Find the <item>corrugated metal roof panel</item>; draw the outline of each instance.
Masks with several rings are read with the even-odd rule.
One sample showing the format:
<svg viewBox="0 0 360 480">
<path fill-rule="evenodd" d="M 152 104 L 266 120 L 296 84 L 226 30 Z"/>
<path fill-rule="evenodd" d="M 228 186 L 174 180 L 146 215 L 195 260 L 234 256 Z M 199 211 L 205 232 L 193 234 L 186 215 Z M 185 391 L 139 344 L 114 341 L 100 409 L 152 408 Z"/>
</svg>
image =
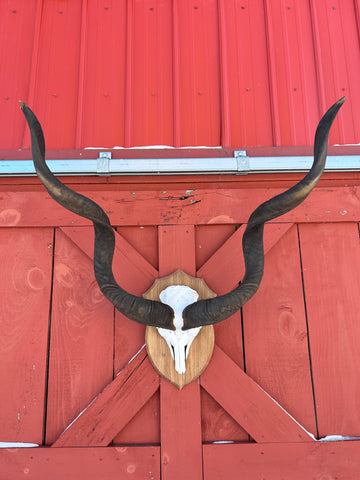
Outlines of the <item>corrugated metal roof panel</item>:
<svg viewBox="0 0 360 480">
<path fill-rule="evenodd" d="M 175 146 L 200 145 L 232 147 L 311 145 L 317 122 L 328 106 L 345 94 L 348 99 L 331 133 L 330 143 L 352 144 L 360 142 L 360 98 L 359 5 L 355 0 L 300 0 L 116 0 L 3 0 L 0 5 L 0 150 L 14 150 L 29 146 L 29 138 L 16 100 L 23 99 L 34 109 L 43 125 L 49 149 L 67 149 L 100 146 L 110 148 L 114 146 L 167 145 Z"/>
</svg>

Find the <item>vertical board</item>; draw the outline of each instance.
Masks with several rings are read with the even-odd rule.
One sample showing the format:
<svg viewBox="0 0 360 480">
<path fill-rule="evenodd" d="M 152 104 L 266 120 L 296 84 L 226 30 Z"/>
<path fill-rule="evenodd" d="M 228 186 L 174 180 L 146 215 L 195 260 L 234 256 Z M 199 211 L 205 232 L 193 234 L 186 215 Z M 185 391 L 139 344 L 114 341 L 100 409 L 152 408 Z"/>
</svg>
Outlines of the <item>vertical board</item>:
<svg viewBox="0 0 360 480">
<path fill-rule="evenodd" d="M 295 224 L 274 246 L 265 257 L 265 266 L 263 279 L 257 293 L 243 308 L 245 361 L 247 374 L 254 380 L 303 426 L 310 432 L 317 435 L 309 357 L 306 319 L 305 314 L 297 229 Z"/>
<path fill-rule="evenodd" d="M 113 378 L 114 308 L 100 292 L 95 279 L 92 260 L 72 241 L 59 229 L 56 234 L 55 247 L 53 298 L 50 338 L 50 353 L 46 437 L 46 444 L 52 444 L 57 438 L 76 417 Z M 93 236 L 92 227 L 83 227 L 83 234 L 86 239 Z"/>
<path fill-rule="evenodd" d="M 127 91 L 128 99 L 131 103 L 131 117 L 127 119 L 128 136 L 129 146 L 156 145 L 173 145 L 173 118 L 172 51 L 173 47 L 172 38 L 172 15 L 171 2 L 145 0 L 133 3 L 132 17 L 128 17 L 128 22 L 132 22 L 132 26 L 128 24 L 128 52 L 132 58 L 128 60 L 127 69 L 131 70 L 131 77 L 128 77 Z"/>
<path fill-rule="evenodd" d="M 0 312 L 0 379 L 2 391 L 0 403 L 1 426 L 0 441 L 27 442 L 42 444 L 45 400 L 47 353 L 52 271 L 53 229 L 2 228 L 0 232 L 0 254 L 2 290 Z"/>
<path fill-rule="evenodd" d="M 22 147 L 24 123 L 24 119 L 19 114 L 18 100 L 27 100 L 29 91 L 29 81 L 32 59 L 35 23 L 36 24 L 37 2 L 28 0 L 5 0 L 0 2 L 0 56 L 1 60 L 0 73 L 0 126 L 0 149 L 17 149 Z"/>
<path fill-rule="evenodd" d="M 126 1 L 110 2 L 105 0 L 83 1 L 83 21 L 81 27 L 81 50 L 79 82 L 79 94 L 76 147 L 112 147 L 117 145 L 124 146 L 125 124 L 125 81 L 126 77 L 125 66 L 126 44 Z"/>
<path fill-rule="evenodd" d="M 197 380 L 185 386 L 180 392 L 173 384 L 161 378 L 160 397 L 161 431 L 161 468 L 163 480 L 179 480 L 185 478 L 189 480 L 202 480 L 202 449 L 200 403 L 200 388 Z M 182 226 L 159 226 L 159 273 L 162 278 L 179 268 L 190 275 L 195 275 L 195 238 L 194 227 L 189 225 Z"/>
<path fill-rule="evenodd" d="M 195 2 L 176 0 L 173 2 L 174 28 L 174 91 L 175 113 L 175 146 L 202 145 L 217 146 L 221 144 L 220 131 L 219 57 L 218 19 L 217 0 L 199 0 Z"/>
<path fill-rule="evenodd" d="M 149 263 L 150 259 L 157 267 L 157 227 L 149 226 L 144 228 L 138 227 L 117 227 L 118 234 L 117 238 L 121 237 L 128 241 L 121 245 L 122 256 L 115 254 L 113 263 L 118 283 L 127 290 L 137 295 L 142 295 L 152 284 L 158 275 L 157 270 Z M 159 392 L 157 391 L 145 405 L 117 436 L 113 440 L 115 444 L 160 444 Z M 115 369 L 116 373 L 125 367 L 127 363 L 145 343 L 145 326 L 130 320 L 116 310 L 115 319 Z M 124 262 L 125 258 L 128 264 Z"/>
<path fill-rule="evenodd" d="M 306 304 L 308 319 L 312 366 L 319 433 L 320 437 L 332 434 L 354 436 L 358 436 L 360 431 L 359 393 L 360 385 L 359 365 L 360 361 L 360 325 L 359 321 L 360 301 L 360 250 L 358 225 L 355 223 L 300 225 L 300 236 Z"/>
<path fill-rule="evenodd" d="M 244 263 L 241 246 L 241 235 L 244 229 L 235 232 L 235 225 L 208 225 L 196 227 L 196 244 L 197 262 L 202 264 L 197 272 L 197 276 L 207 281 L 211 277 L 210 283 L 211 287 L 218 295 L 226 293 L 228 285 L 223 285 L 230 279 L 234 279 L 233 267 Z M 202 435 L 204 442 L 221 441 L 249 441 L 249 436 L 217 402 L 202 388 L 201 393 Z M 216 344 L 225 350 L 238 365 L 243 369 L 243 341 L 241 321 L 241 313 L 238 312 L 225 321 L 214 325 Z M 236 251 L 231 247 L 235 244 L 240 245 L 240 249 Z M 236 284 L 236 275 L 233 286 Z M 241 272 L 240 266 L 237 272 Z"/>
<path fill-rule="evenodd" d="M 219 0 L 219 7 L 220 49 L 221 94 L 222 110 L 222 145 L 244 147 L 250 145 L 273 145 L 271 106 L 269 91 L 269 72 L 267 54 L 266 29 L 263 0 L 248 0 L 240 2 L 233 0 Z"/>
</svg>

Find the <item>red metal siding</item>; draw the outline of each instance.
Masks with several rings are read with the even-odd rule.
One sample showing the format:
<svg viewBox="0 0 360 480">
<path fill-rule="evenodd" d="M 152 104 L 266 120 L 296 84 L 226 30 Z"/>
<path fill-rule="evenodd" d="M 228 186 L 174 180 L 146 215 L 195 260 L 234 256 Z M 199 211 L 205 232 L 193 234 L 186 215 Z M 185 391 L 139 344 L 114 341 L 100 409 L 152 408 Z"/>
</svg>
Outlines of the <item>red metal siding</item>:
<svg viewBox="0 0 360 480">
<path fill-rule="evenodd" d="M 360 103 L 359 6 L 356 0 L 300 0 L 197 0 L 3 0 L 0 4 L 0 150 L 16 150 L 30 145 L 17 101 L 23 99 L 35 110 L 44 127 L 48 149 L 69 149 L 93 146 L 115 146 L 168 145 L 177 146 L 200 145 L 232 147 L 311 145 L 315 126 L 325 109 L 344 94 L 348 100 L 331 133 L 330 143 L 360 143 Z"/>
</svg>

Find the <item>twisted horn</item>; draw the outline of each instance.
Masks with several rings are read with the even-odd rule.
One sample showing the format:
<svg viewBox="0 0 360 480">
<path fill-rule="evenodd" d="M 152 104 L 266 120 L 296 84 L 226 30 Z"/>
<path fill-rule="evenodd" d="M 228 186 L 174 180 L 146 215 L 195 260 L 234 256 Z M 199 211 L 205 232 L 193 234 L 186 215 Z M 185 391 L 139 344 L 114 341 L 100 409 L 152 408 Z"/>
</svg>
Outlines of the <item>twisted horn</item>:
<svg viewBox="0 0 360 480">
<path fill-rule="evenodd" d="M 94 268 L 96 280 L 103 294 L 121 313 L 130 319 L 142 324 L 169 329 L 174 329 L 173 321 L 174 313 L 171 307 L 160 302 L 145 299 L 131 294 L 122 289 L 115 281 L 112 270 L 112 266 L 115 244 L 115 235 L 107 215 L 103 209 L 93 201 L 86 197 L 73 191 L 60 182 L 51 172 L 45 162 L 45 144 L 43 132 L 40 124 L 33 112 L 25 103 L 19 102 L 30 129 L 33 161 L 37 175 L 52 198 L 65 208 L 92 221 L 94 226 L 95 236 L 94 259 Z"/>
<path fill-rule="evenodd" d="M 318 182 L 323 172 L 326 163 L 328 136 L 332 124 L 340 108 L 345 100 L 345 96 L 334 104 L 325 114 L 320 121 L 316 131 L 314 145 L 314 161 L 312 167 L 306 176 L 298 183 L 286 191 L 261 204 L 250 216 L 243 238 L 243 252 L 245 263 L 245 273 L 242 283 L 236 288 L 227 294 L 210 299 L 202 300 L 187 306 L 183 312 L 184 322 L 184 330 L 206 325 L 214 324 L 224 320 L 232 315 L 242 307 L 257 291 L 263 275 L 264 265 L 263 233 L 264 223 L 285 214 L 299 205 L 307 197 Z"/>
</svg>

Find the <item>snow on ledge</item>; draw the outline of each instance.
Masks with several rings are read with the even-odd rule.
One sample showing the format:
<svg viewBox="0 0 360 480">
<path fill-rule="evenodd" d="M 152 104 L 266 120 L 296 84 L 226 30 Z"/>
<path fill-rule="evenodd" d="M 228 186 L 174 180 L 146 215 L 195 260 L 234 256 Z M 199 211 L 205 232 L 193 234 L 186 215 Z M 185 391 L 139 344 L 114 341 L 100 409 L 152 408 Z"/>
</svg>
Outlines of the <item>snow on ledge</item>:
<svg viewBox="0 0 360 480">
<path fill-rule="evenodd" d="M 0 442 L 0 448 L 32 448 L 39 447 L 39 444 L 32 443 L 14 442 Z"/>
<path fill-rule="evenodd" d="M 322 442 L 328 442 L 343 441 L 347 441 L 360 440 L 360 437 L 358 436 L 350 436 L 332 435 L 328 435 L 317 440 L 317 441 Z"/>
<path fill-rule="evenodd" d="M 188 146 L 176 147 L 168 145 L 147 145 L 143 146 L 139 146 L 125 147 L 120 146 L 106 147 L 85 147 L 84 150 L 120 150 L 145 149 L 143 150 L 150 149 L 174 149 L 178 150 L 185 149 L 221 149 L 224 147 L 218 146 Z"/>
</svg>

